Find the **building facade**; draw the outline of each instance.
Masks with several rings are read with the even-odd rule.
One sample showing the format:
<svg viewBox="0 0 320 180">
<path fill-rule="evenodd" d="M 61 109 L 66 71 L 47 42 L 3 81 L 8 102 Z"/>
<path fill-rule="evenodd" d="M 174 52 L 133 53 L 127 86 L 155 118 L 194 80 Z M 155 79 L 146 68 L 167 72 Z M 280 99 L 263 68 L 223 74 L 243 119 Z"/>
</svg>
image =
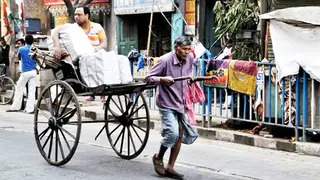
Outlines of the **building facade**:
<svg viewBox="0 0 320 180">
<path fill-rule="evenodd" d="M 214 17 L 212 11 L 214 2 L 211 0 L 122 0 L 94 0 L 88 6 L 90 7 L 92 16 L 91 20 L 99 23 L 105 28 L 108 40 L 108 50 L 112 50 L 116 51 L 120 54 L 126 54 L 132 49 L 143 50 L 147 50 L 149 28 L 151 13 L 153 11 L 152 33 L 150 40 L 150 47 L 149 56 L 159 56 L 173 50 L 173 41 L 179 36 L 183 34 L 195 36 L 195 41 L 200 40 L 208 49 L 214 40 L 213 27 L 213 23 Z M 25 10 L 26 25 L 28 33 L 45 35 L 50 34 L 50 30 L 57 26 L 67 23 L 68 19 L 67 9 L 63 0 L 24 0 Z M 14 0 L 1 0 L 1 7 L 4 1 L 8 3 L 13 14 L 17 15 L 18 7 Z M 6 33 L 2 22 L 1 35 Z M 3 8 L 1 8 L 1 15 L 3 15 Z"/>
<path fill-rule="evenodd" d="M 130 50 L 135 49 L 142 51 L 147 49 L 148 37 L 151 13 L 153 12 L 152 31 L 150 41 L 150 48 L 149 55 L 155 57 L 165 53 L 171 51 L 171 41 L 173 34 L 182 35 L 181 27 L 177 27 L 179 19 L 175 15 L 175 8 L 172 0 L 142 0 L 138 1 L 122 0 L 114 0 L 113 8 L 116 19 L 117 48 L 119 54 L 127 54 Z M 172 30 L 176 27 L 176 31 Z"/>
<path fill-rule="evenodd" d="M 137 1 L 131 0 L 114 0 L 112 6 L 113 12 L 115 17 L 116 44 L 117 49 L 119 54 L 127 54 L 130 50 L 135 49 L 141 51 L 147 50 L 148 36 L 151 14 L 153 11 L 152 32 L 150 42 L 150 47 L 149 56 L 154 57 L 160 56 L 172 50 L 173 48 L 173 41 L 179 36 L 183 34 L 193 36 L 195 41 L 199 40 L 201 42 L 208 48 L 209 48 L 214 39 L 213 28 L 213 18 L 214 18 L 212 10 L 214 4 L 212 0 L 153 0 L 141 0 Z"/>
</svg>

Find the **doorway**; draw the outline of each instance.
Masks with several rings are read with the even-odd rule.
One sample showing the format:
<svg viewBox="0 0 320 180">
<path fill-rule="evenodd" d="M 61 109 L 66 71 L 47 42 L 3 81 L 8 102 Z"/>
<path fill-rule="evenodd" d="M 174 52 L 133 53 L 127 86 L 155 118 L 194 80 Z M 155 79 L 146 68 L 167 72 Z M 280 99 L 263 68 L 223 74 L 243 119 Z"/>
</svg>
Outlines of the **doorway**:
<svg viewBox="0 0 320 180">
<path fill-rule="evenodd" d="M 150 19 L 150 14 L 140 14 L 138 15 L 131 15 L 119 16 L 117 25 L 118 31 L 118 50 L 119 54 L 127 55 L 129 51 L 134 48 L 140 51 L 147 49 L 148 36 Z M 153 16 L 152 30 L 150 42 L 150 49 L 149 56 L 154 57 L 158 57 L 166 53 L 171 51 L 171 28 L 168 23 L 160 13 L 155 13 Z M 171 13 L 164 13 L 167 19 L 171 22 Z"/>
</svg>

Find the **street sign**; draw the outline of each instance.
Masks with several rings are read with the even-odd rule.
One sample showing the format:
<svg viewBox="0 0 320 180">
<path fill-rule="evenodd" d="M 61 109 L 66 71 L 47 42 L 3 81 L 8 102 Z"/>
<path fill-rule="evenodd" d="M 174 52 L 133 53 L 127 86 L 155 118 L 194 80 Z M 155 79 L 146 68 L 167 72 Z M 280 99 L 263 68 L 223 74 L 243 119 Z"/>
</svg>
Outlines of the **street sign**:
<svg viewBox="0 0 320 180">
<path fill-rule="evenodd" d="M 258 71 L 256 80 L 256 84 L 259 85 L 263 84 L 264 82 L 264 71 Z"/>
</svg>

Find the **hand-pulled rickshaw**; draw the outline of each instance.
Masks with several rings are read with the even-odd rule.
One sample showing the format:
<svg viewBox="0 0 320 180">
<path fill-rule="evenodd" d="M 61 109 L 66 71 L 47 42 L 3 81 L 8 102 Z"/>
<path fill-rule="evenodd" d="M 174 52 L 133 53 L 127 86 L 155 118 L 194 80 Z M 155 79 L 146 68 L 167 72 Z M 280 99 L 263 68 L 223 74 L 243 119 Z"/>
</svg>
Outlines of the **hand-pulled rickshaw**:
<svg viewBox="0 0 320 180">
<path fill-rule="evenodd" d="M 82 124 L 89 123 L 102 123 L 103 125 L 95 139 L 99 137 L 103 131 L 105 131 L 110 144 L 117 155 L 124 159 L 130 160 L 138 156 L 146 146 L 149 135 L 150 127 L 150 117 L 147 102 L 143 95 L 143 91 L 149 89 L 156 87 L 153 85 L 149 85 L 143 82 L 134 82 L 126 84 L 101 85 L 97 87 L 88 87 L 81 77 L 77 63 L 70 63 L 64 60 L 58 61 L 55 60 L 52 52 L 43 51 L 33 47 L 31 53 L 34 57 L 38 65 L 41 69 L 51 69 L 54 75 L 55 79 L 47 84 L 42 90 L 37 102 L 34 115 L 34 131 L 36 143 L 41 154 L 46 161 L 51 164 L 56 166 L 60 166 L 68 163 L 73 156 L 77 148 L 79 142 Z M 89 95 L 102 96 L 107 96 L 104 106 L 104 116 L 103 120 L 82 120 L 81 111 L 81 107 L 77 97 L 82 96 L 91 96 Z M 195 81 L 207 79 L 212 77 L 180 77 L 173 79 L 176 81 L 189 79 Z"/>
</svg>

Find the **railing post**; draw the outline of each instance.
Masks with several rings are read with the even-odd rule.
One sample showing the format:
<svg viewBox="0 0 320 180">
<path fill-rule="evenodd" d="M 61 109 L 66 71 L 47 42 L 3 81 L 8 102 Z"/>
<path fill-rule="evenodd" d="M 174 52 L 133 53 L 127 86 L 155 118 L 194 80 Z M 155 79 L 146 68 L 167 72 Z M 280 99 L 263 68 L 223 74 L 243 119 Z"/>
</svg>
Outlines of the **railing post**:
<svg viewBox="0 0 320 180">
<path fill-rule="evenodd" d="M 318 127 L 320 130 L 320 83 L 318 83 L 318 90 L 319 88 L 318 93 Z"/>
<path fill-rule="evenodd" d="M 207 102 L 205 101 L 202 102 L 202 127 L 205 127 L 206 115 L 206 104 L 210 104 L 209 103 L 210 100 L 211 102 L 211 99 L 207 99 Z M 204 55 L 202 55 L 201 68 L 201 75 L 204 76 L 205 76 L 205 73 L 206 69 L 205 64 Z M 204 92 L 205 90 L 204 83 L 202 83 L 202 88 Z M 208 91 L 207 93 L 209 93 Z"/>
<path fill-rule="evenodd" d="M 282 125 L 284 124 L 285 120 L 285 107 L 284 109 L 285 103 L 285 99 L 284 101 L 285 97 L 285 83 L 286 83 L 284 78 L 283 77 L 281 81 L 282 83 L 281 82 L 282 88 L 282 93 L 281 97 L 282 95 L 281 102 L 281 108 L 282 106 L 281 111 L 282 121 Z"/>
<path fill-rule="evenodd" d="M 270 65 L 268 65 L 269 67 L 269 72 L 268 87 L 268 116 L 269 116 L 268 118 L 268 122 L 271 123 L 271 115 L 272 117 L 271 113 L 272 115 L 271 111 L 272 113 L 271 97 L 272 93 L 271 95 L 271 80 L 272 76 L 271 72 L 272 73 L 271 69 L 272 69 Z M 275 88 L 277 88 L 276 85 Z"/>
<path fill-rule="evenodd" d="M 219 88 L 219 102 L 220 106 L 219 104 L 220 110 L 220 116 L 222 116 L 222 107 L 223 109 L 222 105 L 223 107 L 222 102 L 222 90 L 223 89 Z"/>
<path fill-rule="evenodd" d="M 246 115 L 247 111 L 247 95 L 245 94 L 243 94 L 244 103 L 244 107 L 243 114 L 244 112 L 243 116 L 243 120 L 244 118 L 246 121 L 247 117 Z"/>
<path fill-rule="evenodd" d="M 211 128 L 212 126 L 212 120 L 211 122 L 212 116 L 211 118 L 212 110 L 211 105 L 212 93 L 212 89 L 211 87 L 207 87 L 208 96 L 206 97 L 208 97 L 207 110 L 207 116 L 208 124 L 208 128 Z"/>
<path fill-rule="evenodd" d="M 303 73 L 303 141 L 306 142 L 306 129 L 308 118 L 308 94 L 307 90 L 308 92 L 308 88 L 307 84 L 308 86 L 307 75 L 305 71 Z"/>
<path fill-rule="evenodd" d="M 299 137 L 298 130 L 300 119 L 300 76 L 299 73 L 296 77 L 296 115 L 295 130 L 295 135 L 297 141 Z"/>
<path fill-rule="evenodd" d="M 234 117 L 234 93 L 235 92 L 231 91 L 231 117 Z"/>
</svg>

